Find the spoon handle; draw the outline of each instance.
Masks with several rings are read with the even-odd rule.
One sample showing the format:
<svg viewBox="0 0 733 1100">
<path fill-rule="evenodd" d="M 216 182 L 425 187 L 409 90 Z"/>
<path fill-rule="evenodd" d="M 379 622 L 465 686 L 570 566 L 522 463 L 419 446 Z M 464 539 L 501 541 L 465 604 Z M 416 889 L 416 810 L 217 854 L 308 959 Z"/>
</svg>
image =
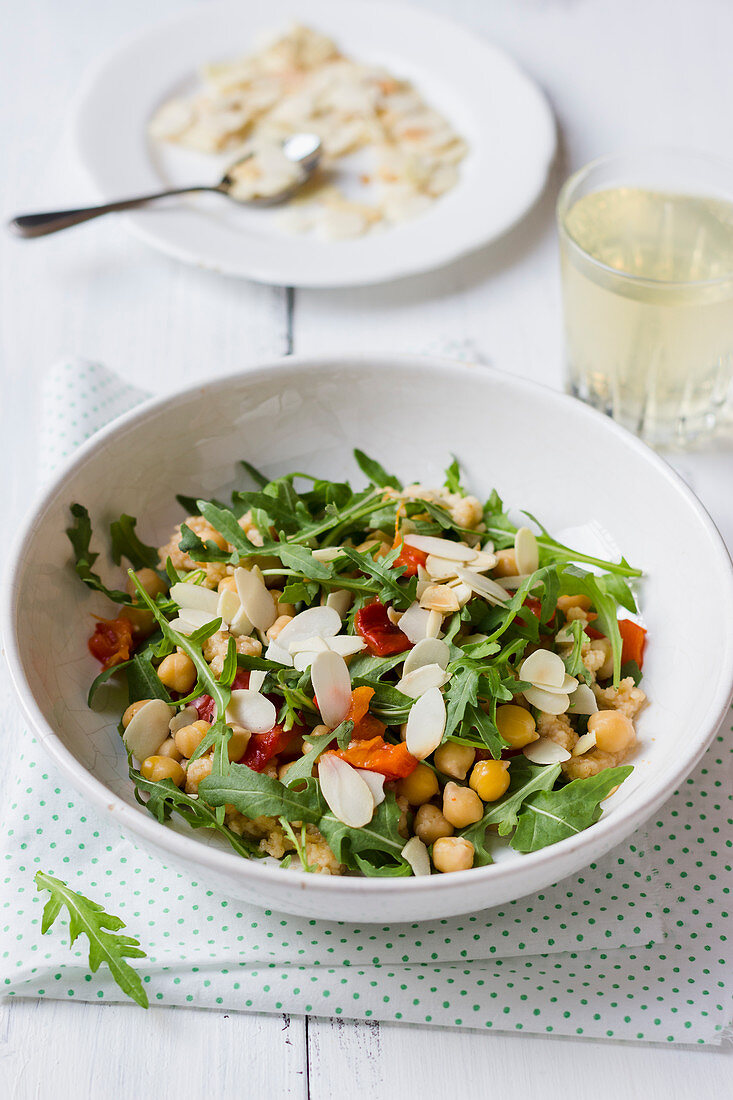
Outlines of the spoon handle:
<svg viewBox="0 0 733 1100">
<path fill-rule="evenodd" d="M 135 198 L 117 201 L 101 205 L 71 210 L 20 215 L 8 221 L 8 229 L 16 235 L 25 238 L 33 238 L 47 235 L 109 213 L 133 209 L 144 205 L 153 200 L 198 191 L 207 191 L 222 192 L 219 186 L 200 186 L 172 189 Z"/>
</svg>

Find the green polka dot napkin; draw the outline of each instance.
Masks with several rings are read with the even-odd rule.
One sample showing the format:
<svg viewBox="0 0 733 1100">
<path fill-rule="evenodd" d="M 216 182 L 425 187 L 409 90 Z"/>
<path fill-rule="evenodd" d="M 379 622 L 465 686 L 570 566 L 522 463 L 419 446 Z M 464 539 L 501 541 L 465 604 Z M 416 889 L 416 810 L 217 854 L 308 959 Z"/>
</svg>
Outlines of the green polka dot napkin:
<svg viewBox="0 0 733 1100">
<path fill-rule="evenodd" d="M 84 945 L 69 951 L 60 927 L 40 936 L 42 901 L 32 881 L 37 868 L 51 872 L 121 916 L 149 954 L 139 965 L 151 1002 L 267 1012 L 288 1012 L 489 1029 L 700 1044 L 720 1042 L 732 1015 L 733 961 L 727 935 L 732 875 L 733 742 L 726 726 L 700 766 L 646 830 L 579 875 L 502 908 L 450 919 L 391 926 L 351 926 L 284 915 L 229 899 L 167 867 L 120 836 L 87 805 L 50 765 L 9 699 L 3 708 L 5 736 L 13 743 L 19 773 L 7 787 L 0 838 L 0 986 L 6 995 L 114 1001 L 124 998 L 103 972 L 88 974 Z M 46 391 L 44 436 L 49 443 L 42 468 L 49 469 L 102 424 L 143 397 L 95 364 L 72 362 L 53 373 Z"/>
</svg>

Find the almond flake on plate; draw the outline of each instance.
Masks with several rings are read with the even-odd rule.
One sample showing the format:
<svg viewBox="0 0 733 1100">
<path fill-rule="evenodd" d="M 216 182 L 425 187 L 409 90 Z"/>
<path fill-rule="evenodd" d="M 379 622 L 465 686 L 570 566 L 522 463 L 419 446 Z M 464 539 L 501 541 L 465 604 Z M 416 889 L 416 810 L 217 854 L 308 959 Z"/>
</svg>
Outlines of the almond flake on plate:
<svg viewBox="0 0 733 1100">
<path fill-rule="evenodd" d="M 338 613 L 340 618 L 343 619 L 349 610 L 353 601 L 352 593 L 344 589 L 337 589 L 330 592 L 326 599 L 326 606 L 332 608 Z"/>
<path fill-rule="evenodd" d="M 438 686 L 432 686 L 425 691 L 411 707 L 406 725 L 405 740 L 408 751 L 420 761 L 428 757 L 441 743 L 446 723 L 446 711 L 444 698 Z"/>
<path fill-rule="evenodd" d="M 457 577 L 475 593 L 494 605 L 505 605 L 508 598 L 506 591 L 492 579 L 465 568 L 458 567 L 457 572 Z"/>
<path fill-rule="evenodd" d="M 273 703 L 258 691 L 250 689 L 236 689 L 231 692 L 230 700 L 226 708 L 225 717 L 227 723 L 240 726 L 254 734 L 270 732 L 275 725 L 277 720 L 277 712 Z"/>
<path fill-rule="evenodd" d="M 598 712 L 598 704 L 595 696 L 591 688 L 585 684 L 579 684 L 577 688 L 570 694 L 570 705 L 568 709 L 568 713 L 573 714 L 586 715 L 590 715 Z"/>
<path fill-rule="evenodd" d="M 596 735 L 592 732 L 587 732 L 579 738 L 572 750 L 572 756 L 577 756 L 582 755 L 596 746 Z"/>
<path fill-rule="evenodd" d="M 531 705 L 536 707 L 543 712 L 555 715 L 565 713 L 569 706 L 569 695 L 560 693 L 556 693 L 534 686 L 524 689 L 523 696 Z"/>
<path fill-rule="evenodd" d="M 182 582 L 177 582 L 170 588 L 170 596 L 181 609 L 197 611 L 207 613 L 210 621 L 218 615 L 219 594 L 199 585 Z"/>
<path fill-rule="evenodd" d="M 383 774 L 365 769 L 355 769 L 362 778 L 369 788 L 374 801 L 375 807 L 379 805 L 385 800 L 386 796 L 384 789 L 385 777 Z"/>
<path fill-rule="evenodd" d="M 226 589 L 219 593 L 216 610 L 216 616 L 221 618 L 225 623 L 229 624 L 233 622 L 241 610 L 241 603 L 236 592 Z"/>
<path fill-rule="evenodd" d="M 294 667 L 294 662 L 292 655 L 285 649 L 276 642 L 271 642 L 264 653 L 265 659 L 270 661 L 288 667 Z"/>
<path fill-rule="evenodd" d="M 368 785 L 358 771 L 332 753 L 325 753 L 318 762 L 318 776 L 323 797 L 336 818 L 351 828 L 359 828 L 368 824 L 372 819 L 375 807 L 374 798 Z"/>
<path fill-rule="evenodd" d="M 533 763 L 541 765 L 551 765 L 569 760 L 572 756 L 567 750 L 549 738 L 544 737 L 526 746 L 522 751 L 525 757 Z"/>
<path fill-rule="evenodd" d="M 566 674 L 565 666 L 560 656 L 550 650 L 538 649 L 525 659 L 519 667 L 519 678 L 540 687 L 561 688 Z"/>
<path fill-rule="evenodd" d="M 170 733 L 169 725 L 174 713 L 174 708 L 160 699 L 152 699 L 145 703 L 135 714 L 123 733 L 123 741 L 130 752 L 141 762 L 157 752 Z"/>
<path fill-rule="evenodd" d="M 345 719 L 351 704 L 351 681 L 347 665 L 343 657 L 331 651 L 316 654 L 311 666 L 311 680 L 319 711 L 325 725 L 333 729 Z"/>
<path fill-rule="evenodd" d="M 418 877 L 431 874 L 430 860 L 427 847 L 417 836 L 413 836 L 405 845 L 402 850 L 401 854 L 411 867 L 414 875 Z"/>
<path fill-rule="evenodd" d="M 260 692 L 265 680 L 267 676 L 267 672 L 263 670 L 259 670 L 255 669 L 250 672 L 249 681 L 249 689 L 256 692 Z"/>
<path fill-rule="evenodd" d="M 238 595 L 243 609 L 248 619 L 257 629 L 266 630 L 274 623 L 277 616 L 277 611 L 275 601 L 267 589 L 263 580 L 254 570 L 247 570 L 239 566 L 234 572 L 234 577 Z"/>
<path fill-rule="evenodd" d="M 174 714 L 169 723 L 169 730 L 172 736 L 180 729 L 195 722 L 198 718 L 198 712 L 195 707 L 189 704 L 180 711 Z"/>
<path fill-rule="evenodd" d="M 396 685 L 397 690 L 411 698 L 416 699 L 433 687 L 440 688 L 449 680 L 449 676 L 439 664 L 432 663 L 420 667 L 402 677 Z"/>
<path fill-rule="evenodd" d="M 304 610 L 296 615 L 280 632 L 277 639 L 278 646 L 287 651 L 293 643 L 313 637 L 325 638 L 337 635 L 341 629 L 342 624 L 341 617 L 336 609 L 327 605 L 321 605 Z"/>
<path fill-rule="evenodd" d="M 413 644 L 417 644 L 427 637 L 427 629 L 432 612 L 425 608 L 421 608 L 417 600 L 409 606 L 400 619 L 399 628 Z"/>
<path fill-rule="evenodd" d="M 524 526 L 519 528 L 515 535 L 514 546 L 517 566 L 520 574 L 532 574 L 539 568 L 539 555 L 536 537 L 528 527 Z"/>
<path fill-rule="evenodd" d="M 467 562 L 473 561 L 477 555 L 476 551 L 457 542 L 432 536 L 412 534 L 406 534 L 403 540 L 406 544 L 427 554 L 454 561 Z"/>
<path fill-rule="evenodd" d="M 440 668 L 445 669 L 450 659 L 450 649 L 447 643 L 436 638 L 424 638 L 415 645 L 406 658 L 403 665 L 403 676 L 425 665 L 437 664 Z"/>
</svg>

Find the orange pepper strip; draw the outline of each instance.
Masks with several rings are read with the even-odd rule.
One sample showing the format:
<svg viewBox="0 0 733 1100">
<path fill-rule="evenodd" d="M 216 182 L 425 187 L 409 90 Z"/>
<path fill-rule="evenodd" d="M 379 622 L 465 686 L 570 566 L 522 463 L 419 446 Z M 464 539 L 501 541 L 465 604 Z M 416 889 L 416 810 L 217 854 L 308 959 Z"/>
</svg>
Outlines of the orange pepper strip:
<svg viewBox="0 0 733 1100">
<path fill-rule="evenodd" d="M 643 667 L 644 651 L 646 640 L 646 630 L 631 620 L 619 620 L 618 625 L 623 645 L 621 662 L 634 661 L 640 669 Z"/>
<path fill-rule="evenodd" d="M 345 750 L 335 750 L 335 755 L 355 767 L 383 774 L 387 780 L 396 780 L 410 775 L 420 762 L 409 753 L 404 743 L 393 745 L 386 743 L 383 737 L 377 736 L 369 740 L 352 741 Z"/>
<path fill-rule="evenodd" d="M 346 719 L 354 722 L 354 728 L 352 732 L 352 741 L 359 741 L 369 740 L 384 734 L 386 726 L 375 717 L 368 712 L 369 704 L 375 690 L 367 686 L 363 686 L 352 689 L 352 699 Z"/>
<path fill-rule="evenodd" d="M 88 648 L 91 654 L 102 663 L 103 671 L 128 660 L 133 650 L 133 625 L 124 615 L 110 621 L 96 615 L 97 623 L 94 631 L 88 641 Z"/>
</svg>

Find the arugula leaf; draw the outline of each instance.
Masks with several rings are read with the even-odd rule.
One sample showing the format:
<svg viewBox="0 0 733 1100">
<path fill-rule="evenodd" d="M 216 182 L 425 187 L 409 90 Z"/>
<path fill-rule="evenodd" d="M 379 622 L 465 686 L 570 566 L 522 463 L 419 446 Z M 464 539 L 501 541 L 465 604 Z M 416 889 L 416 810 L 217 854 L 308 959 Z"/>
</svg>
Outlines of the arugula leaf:
<svg viewBox="0 0 733 1100">
<path fill-rule="evenodd" d="M 450 492 L 459 494 L 465 497 L 466 493 L 461 484 L 460 468 L 460 464 L 456 456 L 452 456 L 452 461 L 446 469 L 444 485 Z"/>
<path fill-rule="evenodd" d="M 463 722 L 467 709 L 478 702 L 479 671 L 473 667 L 459 667 L 455 671 L 449 666 L 452 676 L 445 693 L 446 701 L 446 723 L 443 740 L 446 740 Z"/>
<path fill-rule="evenodd" d="M 333 570 L 331 566 L 314 558 L 311 549 L 285 541 L 278 543 L 277 555 L 286 567 L 295 569 L 302 574 L 308 580 L 327 580 L 333 578 Z"/>
<path fill-rule="evenodd" d="M 87 587 L 100 592 L 109 598 L 113 603 L 128 605 L 132 603 L 131 597 L 125 592 L 107 587 L 96 572 L 92 568 L 99 555 L 90 550 L 92 531 L 91 523 L 88 511 L 82 504 L 72 503 L 70 509 L 74 522 L 66 531 L 74 553 L 74 567 L 78 576 Z"/>
<path fill-rule="evenodd" d="M 135 530 L 137 522 L 136 518 L 126 514 L 122 514 L 119 519 L 110 525 L 111 551 L 113 560 L 118 566 L 124 555 L 136 571 L 145 567 L 158 570 L 158 551 L 154 548 L 143 543 L 139 538 Z"/>
<path fill-rule="evenodd" d="M 223 550 L 212 540 L 202 540 L 186 523 L 182 523 L 180 530 L 179 548 L 195 561 L 218 562 L 231 562 L 232 556 L 227 550 Z"/>
<path fill-rule="evenodd" d="M 240 460 L 240 464 L 251 478 L 260 488 L 264 488 L 268 483 L 268 479 L 254 466 L 245 460 Z"/>
<path fill-rule="evenodd" d="M 618 624 L 616 598 L 608 593 L 605 576 L 597 577 L 572 564 L 568 564 L 564 568 L 561 581 L 564 591 L 571 595 L 580 594 L 588 595 L 598 616 L 594 626 L 600 629 L 610 641 L 614 662 L 613 682 L 615 687 L 619 684 L 622 651 L 623 646 Z"/>
<path fill-rule="evenodd" d="M 357 829 L 351 828 L 339 820 L 327 809 L 317 824 L 337 859 L 351 868 L 361 870 L 366 875 L 375 876 L 380 874 L 385 861 L 377 862 L 375 856 L 378 852 L 387 857 L 387 866 L 406 868 L 405 875 L 410 873 L 409 866 L 400 854 L 407 841 L 397 832 L 401 812 L 391 791 L 376 809 L 370 824 Z"/>
<path fill-rule="evenodd" d="M 358 449 L 354 449 L 353 453 L 356 461 L 360 469 L 372 484 L 382 488 L 389 487 L 398 491 L 402 491 L 402 484 L 395 476 L 387 474 L 381 465 L 375 460 L 366 455 L 364 452 Z"/>
<path fill-rule="evenodd" d="M 316 736 L 304 737 L 304 744 L 310 745 L 310 751 L 295 762 L 288 770 L 284 780 L 286 786 L 290 787 L 299 782 L 310 777 L 313 766 L 320 756 L 335 739 L 341 748 L 341 743 L 343 738 L 347 744 L 354 727 L 353 721 L 348 720 L 343 722 L 332 731 Z"/>
<path fill-rule="evenodd" d="M 373 681 L 379 681 L 390 670 L 405 660 L 406 654 L 403 652 L 386 657 L 373 656 L 368 650 L 363 650 L 352 659 L 349 665 L 349 669 L 353 683 L 357 679 L 367 686 L 374 686 Z"/>
<path fill-rule="evenodd" d="M 309 604 L 313 603 L 321 587 L 315 582 L 291 581 L 284 586 L 283 593 L 283 602 L 295 604 L 302 602 Z"/>
<path fill-rule="evenodd" d="M 209 803 L 214 806 L 234 805 L 239 812 L 251 818 L 265 815 L 275 817 L 284 816 L 289 819 L 317 824 L 323 813 L 320 790 L 316 781 L 310 777 L 301 776 L 299 781 L 305 783 L 305 788 L 297 792 L 275 779 L 254 771 L 245 765 L 235 763 L 231 765 L 229 773 L 223 776 L 210 775 L 202 780 L 199 786 L 199 794 Z"/>
<path fill-rule="evenodd" d="M 559 764 L 549 766 L 531 765 L 525 758 L 519 757 L 513 760 L 509 768 L 510 784 L 507 792 L 501 799 L 489 804 L 481 820 L 461 831 L 459 835 L 470 841 L 475 849 L 474 866 L 481 866 L 494 862 L 486 846 L 486 831 L 489 826 L 498 826 L 498 835 L 505 836 L 516 827 L 519 812 L 522 805 L 529 796 L 539 791 L 551 790 L 560 774 L 561 769 Z"/>
<path fill-rule="evenodd" d="M 159 698 L 168 703 L 172 702 L 170 695 L 158 676 L 157 672 L 152 664 L 153 649 L 147 649 L 134 655 L 132 659 L 126 663 L 128 692 L 130 704 L 141 699 L 148 699 Z"/>
<path fill-rule="evenodd" d="M 344 547 L 342 552 L 356 567 L 360 571 L 373 579 L 376 583 L 376 591 L 381 603 L 392 603 L 405 610 L 415 600 L 417 577 L 412 577 L 405 586 L 398 583 L 405 570 L 404 566 L 392 567 L 400 553 L 400 546 L 379 558 L 373 558 L 368 551 L 360 552 L 350 547 Z"/>
<path fill-rule="evenodd" d="M 115 674 L 128 668 L 130 661 L 125 661 L 104 670 L 98 674 L 92 682 L 90 686 L 87 698 L 87 705 L 91 710 L 93 700 L 99 688 L 111 678 Z"/>
<path fill-rule="evenodd" d="M 521 852 L 532 852 L 577 834 L 597 821 L 602 813 L 600 804 L 609 794 L 612 789 L 626 779 L 633 769 L 630 765 L 604 770 L 589 778 L 575 780 L 558 790 L 541 792 L 533 795 L 524 802 L 511 843 L 514 849 Z"/>
<path fill-rule="evenodd" d="M 82 932 L 87 936 L 89 943 L 89 966 L 92 973 L 97 971 L 102 962 L 107 965 L 116 983 L 123 992 L 143 1008 L 147 1008 L 149 1004 L 140 976 L 125 960 L 129 958 L 146 958 L 146 952 L 141 949 L 138 940 L 128 935 L 115 934 L 126 925 L 118 916 L 107 913 L 100 904 L 69 888 L 67 883 L 39 870 L 34 877 L 38 891 L 48 891 L 51 896 L 44 907 L 41 930 L 42 934 L 46 933 L 56 920 L 62 908 L 66 908 L 69 915 L 69 934 L 71 947 Z"/>
</svg>

